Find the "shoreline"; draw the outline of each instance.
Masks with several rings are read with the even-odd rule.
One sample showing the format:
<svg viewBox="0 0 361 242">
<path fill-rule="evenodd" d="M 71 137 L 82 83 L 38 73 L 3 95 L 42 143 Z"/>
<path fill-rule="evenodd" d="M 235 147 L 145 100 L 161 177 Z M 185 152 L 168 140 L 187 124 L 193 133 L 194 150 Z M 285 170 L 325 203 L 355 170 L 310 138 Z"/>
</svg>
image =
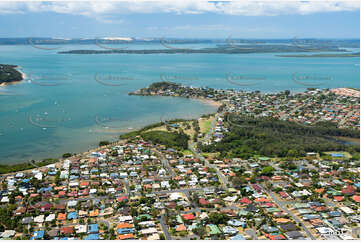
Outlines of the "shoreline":
<svg viewBox="0 0 361 242">
<path fill-rule="evenodd" d="M 191 98 L 193 99 L 203 103 L 209 105 L 213 107 L 220 108 L 218 107 L 222 106 L 222 103 L 220 101 L 216 101 L 211 99 L 208 99 L 199 97 L 197 98 Z"/>
<path fill-rule="evenodd" d="M 59 159 L 59 161 L 51 164 L 48 164 L 57 166 L 61 165 L 62 162 L 67 159 L 70 159 L 81 156 L 80 157 L 88 155 L 93 152 L 96 152 L 100 150 L 109 148 L 111 146 L 118 145 L 124 143 L 128 139 L 119 139 L 119 136 L 122 135 L 136 131 L 141 131 L 144 127 L 155 124 L 157 123 L 155 122 L 149 124 L 142 127 L 130 129 L 118 130 L 121 132 L 117 133 L 118 140 L 112 142 L 108 145 L 104 146 L 99 146 L 88 150 L 77 152 L 77 154 L 67 158 L 63 158 L 62 156 L 54 158 L 55 159 Z M 210 100 L 212 99 L 200 98 L 189 98 L 194 100 L 211 106 L 217 108 L 222 105 L 222 103 L 218 101 Z M 34 168 L 16 171 L 15 172 L 7 173 L 0 174 L 0 176 L 14 175 L 15 174 L 19 172 L 30 172 L 35 169 L 41 169 L 47 166 L 49 166 L 47 165 L 43 166 L 35 167 Z M 8 165 L 10 166 L 24 163 L 26 162 L 18 162 L 20 163 L 8 164 L 1 164 L 4 165 Z M 217 113 L 217 109 L 214 113 L 209 113 L 213 115 Z M 201 118 L 201 115 L 197 118 L 197 119 Z M 97 139 L 97 143 L 101 142 Z M 37 161 L 41 161 L 43 160 L 39 160 Z M 25 73 L 24 76 L 26 77 Z"/>
</svg>

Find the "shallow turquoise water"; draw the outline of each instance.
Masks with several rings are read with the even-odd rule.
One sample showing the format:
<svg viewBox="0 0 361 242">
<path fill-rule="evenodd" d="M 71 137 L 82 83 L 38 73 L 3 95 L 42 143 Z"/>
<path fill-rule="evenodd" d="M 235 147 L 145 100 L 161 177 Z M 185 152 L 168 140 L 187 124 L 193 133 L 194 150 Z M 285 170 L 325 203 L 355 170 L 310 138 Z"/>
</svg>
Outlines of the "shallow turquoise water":
<svg viewBox="0 0 361 242">
<path fill-rule="evenodd" d="M 202 86 L 217 88 L 230 88 L 271 92 L 288 89 L 292 91 L 301 91 L 308 87 L 359 87 L 359 58 L 285 58 L 277 57 L 273 54 L 251 54 L 237 55 L 215 54 L 173 54 L 137 55 L 116 54 L 110 55 L 84 55 L 56 54 L 57 50 L 46 51 L 27 46 L 0 46 L 0 63 L 16 64 L 22 67 L 22 71 L 33 81 L 0 88 L 0 93 L 7 93 L 13 95 L 0 95 L 0 163 L 4 164 L 51 157 L 57 157 L 66 152 L 80 152 L 95 146 L 101 140 L 115 139 L 120 133 L 132 128 L 137 128 L 164 119 L 179 117 L 197 117 L 202 114 L 215 112 L 215 108 L 197 101 L 180 98 L 127 96 L 128 92 L 144 87 L 156 81 L 166 80 L 184 83 L 185 85 Z M 93 46 L 66 46 L 58 50 L 77 49 L 98 49 Z M 148 44 L 145 48 L 155 48 Z M 144 46 L 136 46 L 133 48 L 144 48 Z"/>
</svg>

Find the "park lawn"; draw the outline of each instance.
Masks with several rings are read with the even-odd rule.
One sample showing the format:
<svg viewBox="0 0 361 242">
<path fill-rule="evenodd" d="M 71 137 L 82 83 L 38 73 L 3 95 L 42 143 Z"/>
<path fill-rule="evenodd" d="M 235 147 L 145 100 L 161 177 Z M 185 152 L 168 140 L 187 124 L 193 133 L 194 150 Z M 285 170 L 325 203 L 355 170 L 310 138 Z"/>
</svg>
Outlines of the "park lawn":
<svg viewBox="0 0 361 242">
<path fill-rule="evenodd" d="M 188 149 L 184 150 L 182 152 L 184 156 L 189 155 L 194 155 L 194 153 Z"/>
<path fill-rule="evenodd" d="M 208 133 L 211 127 L 211 124 L 214 118 L 214 116 L 210 116 L 209 118 L 203 118 L 199 119 L 199 122 L 200 132 L 205 134 Z"/>
<path fill-rule="evenodd" d="M 152 129 L 147 130 L 144 132 L 157 131 L 166 131 L 167 132 L 166 126 L 165 125 L 161 125 L 163 126 L 156 127 Z"/>
<path fill-rule="evenodd" d="M 205 153 L 201 153 L 202 156 L 206 158 L 212 158 L 215 159 L 218 155 L 219 157 L 220 152 L 213 153 L 209 153 L 203 152 Z"/>
</svg>

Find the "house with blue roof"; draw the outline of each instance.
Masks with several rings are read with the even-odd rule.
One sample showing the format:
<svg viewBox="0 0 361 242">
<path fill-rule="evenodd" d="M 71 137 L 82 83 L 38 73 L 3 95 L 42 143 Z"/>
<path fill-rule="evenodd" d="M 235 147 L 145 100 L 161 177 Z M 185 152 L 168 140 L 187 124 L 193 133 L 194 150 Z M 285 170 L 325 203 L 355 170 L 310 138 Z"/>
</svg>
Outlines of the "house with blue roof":
<svg viewBox="0 0 361 242">
<path fill-rule="evenodd" d="M 56 175 L 57 172 L 55 171 L 49 171 L 48 174 L 49 175 L 53 176 Z"/>
<path fill-rule="evenodd" d="M 76 175 L 71 175 L 69 179 L 72 180 L 73 180 L 80 178 Z"/>
<path fill-rule="evenodd" d="M 119 228 L 121 229 L 117 229 L 117 232 L 119 235 L 126 234 L 134 233 L 134 229 L 130 228 L 125 228 L 123 229 Z"/>
<path fill-rule="evenodd" d="M 92 168 L 90 172 L 93 174 L 97 173 L 99 170 L 95 168 Z"/>
<path fill-rule="evenodd" d="M 70 220 L 77 219 L 78 217 L 77 212 L 71 212 L 67 214 L 67 219 Z"/>
<path fill-rule="evenodd" d="M 39 240 L 44 238 L 45 231 L 43 230 L 39 231 L 34 231 L 33 236 L 32 238 L 31 236 L 31 240 Z"/>
<path fill-rule="evenodd" d="M 88 227 L 88 233 L 98 233 L 99 231 L 99 229 L 98 224 L 89 224 Z"/>
<path fill-rule="evenodd" d="M 226 223 L 229 225 L 237 227 L 241 227 L 239 226 L 245 227 L 246 225 L 245 221 L 241 220 L 243 221 L 239 220 L 233 219 L 231 220 L 230 220 Z"/>
<path fill-rule="evenodd" d="M 46 187 L 48 188 L 43 187 L 43 188 L 38 189 L 38 193 L 45 192 L 49 192 L 53 190 L 53 188 L 51 187 Z"/>
<path fill-rule="evenodd" d="M 112 178 L 118 178 L 119 176 L 119 174 L 117 173 L 111 173 L 110 176 Z"/>
<path fill-rule="evenodd" d="M 242 234 L 237 234 L 236 236 L 230 237 L 230 240 L 245 240 L 245 239 Z"/>
<path fill-rule="evenodd" d="M 97 233 L 93 234 L 90 234 L 83 239 L 85 240 L 99 240 L 99 234 Z"/>
<path fill-rule="evenodd" d="M 227 234 L 231 234 L 231 235 L 239 233 L 238 232 L 238 231 L 237 229 L 230 226 L 226 226 L 222 228 L 223 232 L 223 233 Z"/>
</svg>

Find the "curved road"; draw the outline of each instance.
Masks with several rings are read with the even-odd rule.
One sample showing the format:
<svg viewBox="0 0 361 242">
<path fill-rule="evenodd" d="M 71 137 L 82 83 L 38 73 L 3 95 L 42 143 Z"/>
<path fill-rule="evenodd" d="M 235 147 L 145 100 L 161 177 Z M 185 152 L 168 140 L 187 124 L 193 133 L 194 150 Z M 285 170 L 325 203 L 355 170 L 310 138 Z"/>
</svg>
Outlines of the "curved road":
<svg viewBox="0 0 361 242">
<path fill-rule="evenodd" d="M 204 161 L 205 165 L 211 168 L 215 169 L 218 176 L 222 181 L 222 182 L 225 186 L 230 185 L 230 184 L 226 178 L 223 174 L 223 173 L 219 171 L 218 167 L 214 165 L 209 163 L 197 150 L 195 147 L 196 143 L 194 143 L 196 142 L 189 144 L 189 149 L 194 153 L 197 158 L 203 161 Z M 223 112 L 219 113 L 217 113 L 211 124 L 211 126 L 208 132 L 205 137 L 205 140 L 209 140 L 214 129 L 217 121 L 220 116 L 223 115 Z"/>
</svg>

